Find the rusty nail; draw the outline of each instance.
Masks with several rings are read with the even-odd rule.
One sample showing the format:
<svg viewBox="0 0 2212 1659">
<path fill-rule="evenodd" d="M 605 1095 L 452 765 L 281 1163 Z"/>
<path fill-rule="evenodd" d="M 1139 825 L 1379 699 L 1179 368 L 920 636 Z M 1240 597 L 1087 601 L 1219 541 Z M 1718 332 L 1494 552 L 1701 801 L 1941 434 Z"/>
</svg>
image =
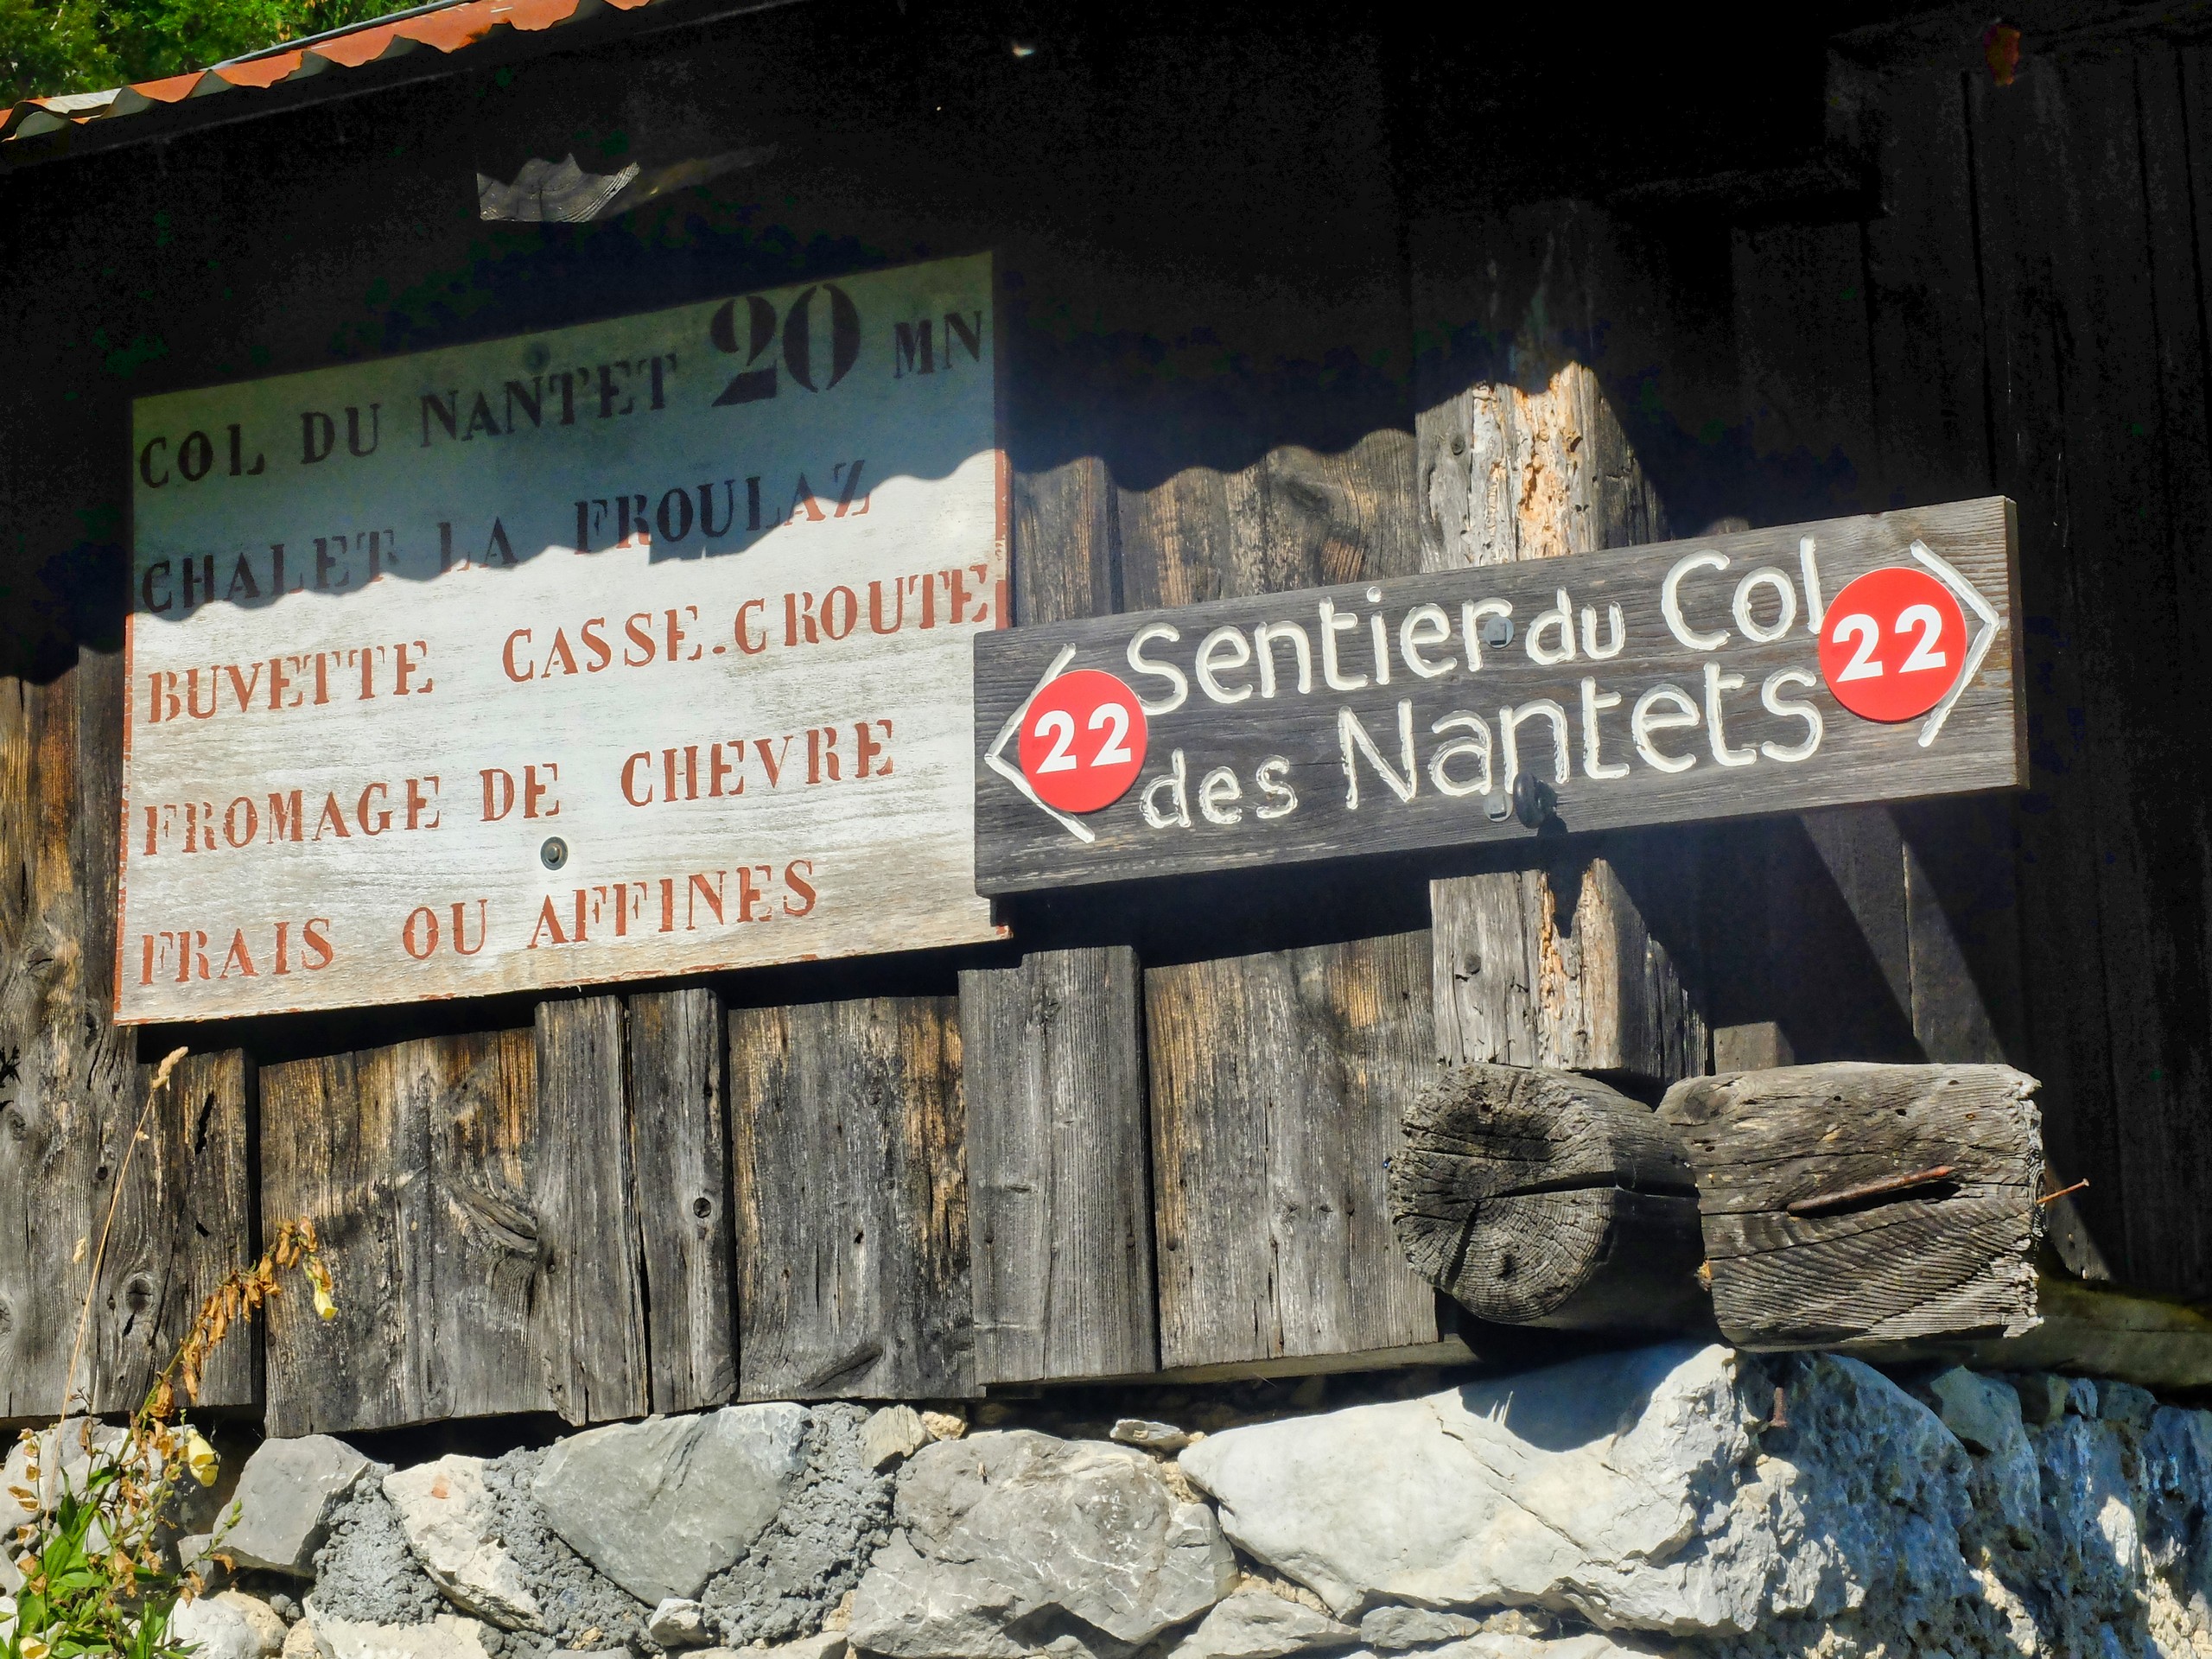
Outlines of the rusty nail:
<svg viewBox="0 0 2212 1659">
<path fill-rule="evenodd" d="M 1955 1172 L 1955 1166 L 1945 1165 L 1908 1174 L 1880 1179 L 1832 1192 L 1797 1199 L 1784 1206 L 1788 1214 L 1803 1216 L 1873 1198 L 1904 1192 L 1948 1179 Z"/>
</svg>

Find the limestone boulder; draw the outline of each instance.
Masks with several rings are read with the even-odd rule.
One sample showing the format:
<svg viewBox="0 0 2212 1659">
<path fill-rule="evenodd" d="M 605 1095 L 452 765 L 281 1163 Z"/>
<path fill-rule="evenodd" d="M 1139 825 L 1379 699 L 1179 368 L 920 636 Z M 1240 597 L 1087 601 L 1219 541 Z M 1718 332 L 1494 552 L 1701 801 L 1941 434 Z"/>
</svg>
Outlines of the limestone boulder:
<svg viewBox="0 0 2212 1659">
<path fill-rule="evenodd" d="M 1482 1628 L 1478 1621 L 1463 1615 L 1410 1607 L 1391 1605 L 1370 1609 L 1362 1618 L 1357 1630 L 1363 1646 L 1387 1652 L 1432 1646 L 1478 1633 Z"/>
<path fill-rule="evenodd" d="M 2183 1605 L 2194 1602 L 2212 1617 L 2212 1412 L 2162 1407 L 2155 1411 L 2141 1446 L 2141 1482 L 2145 1496 L 2145 1542 L 2152 1561 Z"/>
<path fill-rule="evenodd" d="M 1956 1536 L 1968 1506 L 1967 1453 L 1930 1412 L 1863 1363 L 1834 1356 L 1809 1357 L 1777 1373 L 1723 1348 L 1674 1344 L 1590 1358 L 1421 1398 L 1223 1431 L 1182 1453 L 1184 1473 L 1219 1501 L 1228 1536 L 1257 1559 L 1316 1591 L 1340 1618 L 1394 1601 L 1440 1609 L 1516 1604 L 1576 1613 L 1600 1627 L 1690 1635 L 1746 1631 L 1773 1618 L 1834 1615 L 1876 1594 L 1904 1598 L 1962 1595 L 1970 1582 Z M 1764 1446 L 1756 1430 L 1770 1414 L 1777 1374 L 1787 1375 L 1789 1429 Z"/>
<path fill-rule="evenodd" d="M 646 1634 L 664 1649 L 699 1648 L 709 1644 L 712 1638 L 701 1603 L 695 1600 L 670 1598 L 657 1605 L 646 1621 Z"/>
<path fill-rule="evenodd" d="M 283 1649 L 286 1631 L 283 1624 L 264 1602 L 233 1591 L 177 1604 L 172 1612 L 168 1632 L 173 1641 L 194 1646 L 196 1659 L 274 1659 Z"/>
<path fill-rule="evenodd" d="M 1306 1650 L 1349 1647 L 1361 1638 L 1362 1631 L 1267 1590 L 1247 1590 L 1230 1594 L 1211 1609 L 1197 1626 L 1170 1650 L 1169 1659 L 1278 1659 Z"/>
<path fill-rule="evenodd" d="M 697 1415 L 611 1426 L 564 1439 L 548 1453 L 535 1479 L 534 1494 L 552 1529 L 594 1567 L 650 1607 L 669 1599 L 696 1599 L 709 1580 L 740 1560 L 774 1516 L 804 1467 L 809 1413 L 798 1404 L 776 1403 L 732 1407 Z"/>
<path fill-rule="evenodd" d="M 1027 1430 L 978 1433 L 925 1447 L 906 1467 L 893 1516 L 900 1529 L 878 1556 L 855 1597 L 849 1634 L 855 1648 L 898 1659 L 1013 1659 L 1044 1649 L 1120 1659 L 1167 1629 L 1199 1617 L 1230 1592 L 1236 1574 L 1232 1554 L 1209 1507 L 1181 1499 L 1151 1456 L 1104 1441 L 1065 1441 Z"/>
<path fill-rule="evenodd" d="M 312 1629 L 319 1659 L 493 1659 L 485 1642 L 486 1627 L 477 1620 L 442 1614 L 423 1624 L 384 1624 L 318 1617 Z"/>
<path fill-rule="evenodd" d="M 225 1521 L 217 1524 L 215 1548 L 231 1557 L 240 1569 L 257 1569 L 302 1576 L 312 1575 L 314 1554 L 326 1540 L 332 1514 L 372 1467 L 370 1460 L 342 1441 L 325 1434 L 264 1440 L 245 1462 Z"/>
<path fill-rule="evenodd" d="M 899 1404 L 883 1408 L 870 1414 L 862 1427 L 863 1452 L 869 1469 L 880 1471 L 912 1455 L 933 1438 L 913 1407 Z"/>
<path fill-rule="evenodd" d="M 395 1510 L 411 1552 L 434 1583 L 458 1607 L 508 1630 L 543 1629 L 543 1610 L 502 1536 L 499 1521 L 484 1477 L 482 1459 L 451 1455 L 386 1475 L 382 1488 Z"/>
<path fill-rule="evenodd" d="M 1959 1367 L 1935 1376 L 1925 1387 L 1940 1420 L 1975 1458 L 1973 1497 L 2016 1545 L 2027 1543 L 2039 1524 L 2041 1494 L 2036 1459 L 2026 1432 L 2020 1393 L 2010 1386 Z"/>
<path fill-rule="evenodd" d="M 49 1511 L 63 1491 L 81 1491 L 94 1458 L 117 1451 L 129 1438 L 125 1430 L 79 1417 L 62 1426 L 48 1427 L 28 1440 L 16 1439 L 0 1464 L 0 1536 L 11 1537 L 16 1528 Z M 35 1464 L 38 1472 L 35 1480 L 30 1473 Z"/>
</svg>

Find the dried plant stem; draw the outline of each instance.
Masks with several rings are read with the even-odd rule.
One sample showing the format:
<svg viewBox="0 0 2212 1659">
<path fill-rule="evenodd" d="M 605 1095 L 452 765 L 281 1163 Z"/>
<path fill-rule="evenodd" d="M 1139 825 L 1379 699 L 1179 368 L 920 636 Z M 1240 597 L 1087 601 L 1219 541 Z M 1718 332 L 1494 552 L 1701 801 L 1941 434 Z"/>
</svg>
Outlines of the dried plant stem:
<svg viewBox="0 0 2212 1659">
<path fill-rule="evenodd" d="M 111 1229 L 137 1143 L 146 1138 L 146 1126 L 155 1103 L 168 1084 L 173 1070 L 188 1053 L 187 1047 L 173 1049 L 160 1063 L 150 1081 L 142 1110 L 118 1168 L 111 1191 L 110 1205 L 92 1261 L 86 1293 L 65 1381 L 63 1398 L 55 1431 L 55 1446 L 61 1444 L 61 1432 L 68 1421 L 76 1376 L 97 1295 Z"/>
</svg>

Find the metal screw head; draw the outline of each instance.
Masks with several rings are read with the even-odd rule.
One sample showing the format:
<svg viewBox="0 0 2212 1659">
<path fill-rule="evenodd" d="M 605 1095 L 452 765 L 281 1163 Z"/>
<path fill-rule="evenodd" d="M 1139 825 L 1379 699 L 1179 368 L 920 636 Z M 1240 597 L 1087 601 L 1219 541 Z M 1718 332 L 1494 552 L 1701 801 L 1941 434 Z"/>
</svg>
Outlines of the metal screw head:
<svg viewBox="0 0 2212 1659">
<path fill-rule="evenodd" d="M 1484 804 L 1485 816 L 1493 823 L 1503 823 L 1513 816 L 1513 804 L 1504 791 L 1494 791 L 1486 795 Z"/>
<path fill-rule="evenodd" d="M 1479 638 L 1484 645 L 1493 649 L 1500 649 L 1510 644 L 1515 635 L 1515 626 L 1510 618 L 1493 614 L 1484 618 L 1479 631 Z"/>
<path fill-rule="evenodd" d="M 563 867 L 569 856 L 569 849 L 564 840 L 558 836 L 546 838 L 541 847 L 540 855 L 543 864 L 548 870 L 558 870 Z"/>
<path fill-rule="evenodd" d="M 1513 812 L 1524 825 L 1531 829 L 1540 828 L 1551 815 L 1557 803 L 1557 791 L 1549 785 L 1532 773 L 1523 772 L 1516 778 L 1512 792 Z"/>
</svg>

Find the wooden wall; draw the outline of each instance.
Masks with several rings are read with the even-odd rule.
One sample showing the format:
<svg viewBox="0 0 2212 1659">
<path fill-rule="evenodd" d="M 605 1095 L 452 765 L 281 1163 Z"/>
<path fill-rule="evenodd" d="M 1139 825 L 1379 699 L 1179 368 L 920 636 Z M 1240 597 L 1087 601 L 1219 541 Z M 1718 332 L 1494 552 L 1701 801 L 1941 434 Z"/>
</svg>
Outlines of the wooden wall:
<svg viewBox="0 0 2212 1659">
<path fill-rule="evenodd" d="M 2196 519 L 2207 474 L 2201 48 L 2150 35 L 2056 44 L 2001 88 L 1951 35 L 1892 29 L 1838 48 L 1830 148 L 1872 181 L 1847 207 L 1717 192 L 1654 213 L 1620 154 L 1587 158 L 1567 206 L 1497 195 L 1427 165 L 1511 75 L 1446 97 L 1417 39 L 1323 23 L 1069 31 L 1041 64 L 929 7 L 888 35 L 805 6 L 761 17 L 193 136 L 145 167 L 124 156 L 0 176 L 15 222 L 45 227 L 5 251 L 0 485 L 22 532 L 1 554 L 13 677 L 0 682 L 0 1191 L 31 1196 L 0 1211 L 0 1419 L 52 1411 L 88 1290 L 93 1312 L 79 1385 L 103 1408 L 127 1406 L 205 1286 L 276 1217 L 314 1214 L 330 1243 L 342 1313 L 325 1325 L 293 1300 L 213 1374 L 210 1397 L 291 1433 L 523 1411 L 593 1421 L 747 1397 L 951 1397 L 1058 1379 L 1307 1368 L 1450 1355 L 1484 1343 L 1415 1281 L 1390 1242 L 1381 1188 L 1400 1106 L 1445 1052 L 1466 1052 L 1462 912 L 1429 906 L 1497 877 L 1444 859 L 1021 902 L 1008 946 L 545 999 L 122 1034 L 110 1026 L 124 412 L 134 392 L 514 330 L 970 246 L 1001 255 L 1018 623 L 1392 574 L 1464 559 L 1439 517 L 1446 459 L 1502 393 L 1552 396 L 1563 367 L 1621 454 L 1606 539 L 1736 512 L 1765 523 L 2004 490 L 2023 503 L 2036 786 L 2023 801 L 1915 805 L 1623 841 L 1590 850 L 1567 922 L 1634 936 L 1633 1040 L 1573 1058 L 1644 1084 L 1734 1058 L 2010 1058 L 2044 1077 L 2056 1169 L 2091 1179 L 2069 1247 L 2139 1283 L 2212 1294 L 2212 1230 L 2193 1193 L 2211 1165 L 2204 819 L 2188 671 L 2203 655 Z M 544 147 L 616 140 L 651 161 L 773 142 L 778 162 L 602 227 L 481 227 L 467 184 Z M 190 1054 L 134 1144 L 150 1066 L 175 1046 Z M 118 1190 L 116 1235 L 94 1286 L 88 1252 Z M 773 72 L 798 59 L 845 64 L 842 79 Z"/>
</svg>

